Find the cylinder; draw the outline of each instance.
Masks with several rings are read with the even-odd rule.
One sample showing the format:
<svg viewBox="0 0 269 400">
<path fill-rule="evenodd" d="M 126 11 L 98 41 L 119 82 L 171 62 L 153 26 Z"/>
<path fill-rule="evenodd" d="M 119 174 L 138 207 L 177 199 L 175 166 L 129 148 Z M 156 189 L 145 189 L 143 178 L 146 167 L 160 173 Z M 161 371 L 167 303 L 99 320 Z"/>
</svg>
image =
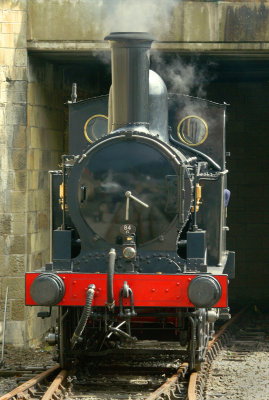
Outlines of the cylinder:
<svg viewBox="0 0 269 400">
<path fill-rule="evenodd" d="M 130 125 L 143 125 L 148 128 L 149 126 L 149 52 L 153 39 L 148 33 L 140 32 L 114 32 L 104 39 L 110 41 L 111 47 L 112 88 L 111 93 L 112 94 L 111 127 L 112 131 Z"/>
</svg>

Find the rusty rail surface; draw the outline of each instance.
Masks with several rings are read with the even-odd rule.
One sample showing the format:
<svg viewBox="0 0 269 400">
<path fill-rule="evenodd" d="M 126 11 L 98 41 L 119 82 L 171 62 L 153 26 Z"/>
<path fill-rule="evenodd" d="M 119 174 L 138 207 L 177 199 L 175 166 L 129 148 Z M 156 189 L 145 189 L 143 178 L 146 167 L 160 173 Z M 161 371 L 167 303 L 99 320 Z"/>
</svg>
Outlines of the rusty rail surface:
<svg viewBox="0 0 269 400">
<path fill-rule="evenodd" d="M 192 372 L 189 379 L 188 392 L 187 400 L 196 400 L 196 385 L 198 376 L 197 372 Z"/>
<path fill-rule="evenodd" d="M 169 396 L 166 398 L 170 398 L 169 394 L 174 386 L 176 385 L 178 381 L 186 375 L 188 368 L 188 363 L 183 363 L 175 374 L 170 378 L 161 386 L 146 399 L 147 400 L 154 400 L 158 399 L 161 395 L 165 395 Z"/>
<path fill-rule="evenodd" d="M 23 399 L 23 392 L 24 392 L 32 387 L 37 384 L 41 382 L 49 376 L 60 368 L 60 364 L 56 364 L 55 366 L 39 374 L 33 378 L 19 386 L 10 392 L 0 397 L 0 400 L 8 400 L 20 395 Z"/>
<path fill-rule="evenodd" d="M 42 400 L 50 400 L 54 398 L 54 394 L 56 393 L 58 389 L 63 389 L 62 384 L 64 380 L 67 376 L 68 374 L 67 370 L 62 370 L 56 377 L 50 386 L 45 393 L 42 398 Z"/>
</svg>

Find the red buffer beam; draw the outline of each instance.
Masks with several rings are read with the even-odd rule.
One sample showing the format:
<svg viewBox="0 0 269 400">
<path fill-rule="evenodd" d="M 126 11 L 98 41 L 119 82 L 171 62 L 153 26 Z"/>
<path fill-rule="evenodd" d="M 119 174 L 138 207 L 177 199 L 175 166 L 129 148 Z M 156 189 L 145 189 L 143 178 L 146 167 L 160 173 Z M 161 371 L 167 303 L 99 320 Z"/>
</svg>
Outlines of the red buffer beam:
<svg viewBox="0 0 269 400">
<path fill-rule="evenodd" d="M 119 307 L 119 295 L 125 281 L 126 281 L 133 292 L 134 304 L 135 307 L 194 307 L 188 297 L 188 287 L 190 283 L 197 275 L 173 275 L 139 274 L 114 274 L 114 293 L 115 305 Z M 58 305 L 67 306 L 84 306 L 86 298 L 86 293 L 89 285 L 94 284 L 96 288 L 93 301 L 93 306 L 97 306 L 104 307 L 107 300 L 107 274 L 73 273 L 65 273 L 57 274 L 63 279 L 65 286 L 65 294 L 62 300 Z M 214 307 L 219 308 L 223 308 L 227 307 L 227 290 L 228 280 L 227 275 L 214 275 L 214 277 L 219 283 L 221 287 L 221 297 Z M 25 301 L 26 305 L 37 305 L 30 296 L 30 289 L 34 280 L 40 273 L 32 273 L 26 273 L 26 297 Z M 123 306 L 130 306 L 130 298 L 123 299 Z"/>
</svg>

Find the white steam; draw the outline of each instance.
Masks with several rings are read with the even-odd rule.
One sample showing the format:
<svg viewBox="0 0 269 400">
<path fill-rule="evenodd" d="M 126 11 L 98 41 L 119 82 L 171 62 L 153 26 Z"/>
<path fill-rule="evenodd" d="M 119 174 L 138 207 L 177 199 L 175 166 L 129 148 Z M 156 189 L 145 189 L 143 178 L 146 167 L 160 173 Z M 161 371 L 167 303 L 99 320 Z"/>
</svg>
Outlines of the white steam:
<svg viewBox="0 0 269 400">
<path fill-rule="evenodd" d="M 213 70 L 215 65 L 212 63 L 202 65 L 192 62 L 183 61 L 181 57 L 177 55 L 176 57 L 167 61 L 167 59 L 158 53 L 156 53 L 151 56 L 155 66 L 155 69 L 164 80 L 170 93 L 193 95 L 199 97 L 206 97 L 206 87 L 215 77 Z"/>
<path fill-rule="evenodd" d="M 149 32 L 154 35 L 157 40 L 161 40 L 164 36 L 168 34 L 170 30 L 172 21 L 172 14 L 174 7 L 178 4 L 180 0 L 111 0 L 112 6 L 104 11 L 105 6 L 107 9 L 107 1 L 103 0 L 99 0 L 97 4 L 102 14 L 103 22 L 103 28 L 106 34 L 113 32 Z"/>
</svg>

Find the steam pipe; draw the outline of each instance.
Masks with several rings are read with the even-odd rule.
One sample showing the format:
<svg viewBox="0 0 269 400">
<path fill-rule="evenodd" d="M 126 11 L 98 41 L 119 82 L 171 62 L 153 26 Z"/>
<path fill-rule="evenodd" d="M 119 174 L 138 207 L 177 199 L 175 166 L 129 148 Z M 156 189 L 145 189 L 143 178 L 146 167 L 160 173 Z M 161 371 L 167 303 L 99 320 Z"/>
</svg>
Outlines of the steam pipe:
<svg viewBox="0 0 269 400">
<path fill-rule="evenodd" d="M 88 290 L 87 289 L 86 301 L 82 314 L 74 333 L 71 339 L 71 345 L 72 349 L 73 349 L 84 329 L 91 312 L 91 308 L 95 290 L 95 286 L 94 284 L 90 284 Z"/>
<path fill-rule="evenodd" d="M 113 32 L 104 39 L 109 40 L 111 45 L 112 84 L 112 89 L 110 93 L 112 97 L 112 109 L 109 118 L 111 121 L 111 127 L 112 131 L 128 125 L 142 125 L 149 128 L 149 51 L 153 39 L 148 33 L 140 32 Z"/>
<path fill-rule="evenodd" d="M 109 262 L 107 276 L 107 302 L 106 304 L 109 310 L 113 310 L 113 309 L 115 305 L 113 290 L 113 285 L 114 271 L 115 265 L 116 253 L 115 249 L 112 248 L 109 253 Z"/>
</svg>

